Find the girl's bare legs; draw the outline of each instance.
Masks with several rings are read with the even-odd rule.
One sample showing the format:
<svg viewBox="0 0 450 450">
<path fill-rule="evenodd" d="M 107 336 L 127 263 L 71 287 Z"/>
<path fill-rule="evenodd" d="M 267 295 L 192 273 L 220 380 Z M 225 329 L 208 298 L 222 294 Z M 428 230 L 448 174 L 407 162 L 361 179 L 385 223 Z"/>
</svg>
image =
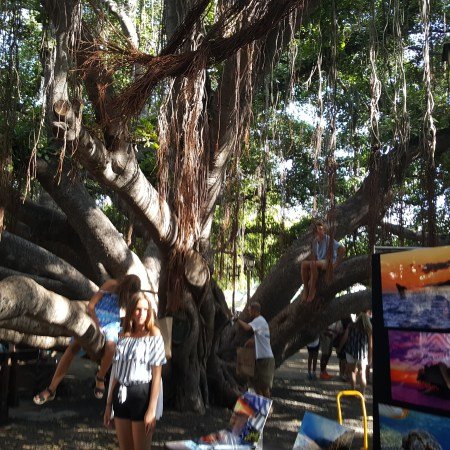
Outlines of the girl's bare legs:
<svg viewBox="0 0 450 450">
<path fill-rule="evenodd" d="M 116 432 L 119 442 L 119 446 L 120 450 L 135 450 L 138 448 L 134 446 L 133 441 L 132 422 L 127 419 L 123 419 L 115 418 L 114 421 Z"/>
<path fill-rule="evenodd" d="M 368 367 L 364 364 L 361 364 L 361 368 L 359 371 L 360 378 L 361 392 L 363 396 L 365 395 L 365 391 L 367 384 L 366 371 L 366 367 Z"/>
<path fill-rule="evenodd" d="M 80 344 L 76 341 L 73 341 L 66 349 L 61 358 L 57 366 L 51 382 L 48 387 L 52 392 L 56 392 L 58 386 L 65 376 L 74 358 L 81 348 Z M 40 396 L 46 399 L 52 394 L 46 389 L 39 394 L 35 396 L 35 399 Z"/>
<path fill-rule="evenodd" d="M 106 341 L 104 353 L 100 363 L 100 366 L 97 375 L 97 377 L 104 379 L 108 370 L 110 368 L 115 351 L 116 346 L 113 341 Z M 105 389 L 105 385 L 104 382 L 100 381 L 96 377 L 96 387 L 100 389 Z"/>
<path fill-rule="evenodd" d="M 356 386 L 356 365 L 353 363 L 347 363 L 347 373 L 349 380 L 350 380 L 352 389 L 354 390 Z"/>
<path fill-rule="evenodd" d="M 133 421 L 131 427 L 132 425 L 132 436 L 134 444 L 134 450 L 150 450 L 153 436 L 153 432 L 145 433 L 145 426 L 143 421 L 137 422 Z"/>
</svg>

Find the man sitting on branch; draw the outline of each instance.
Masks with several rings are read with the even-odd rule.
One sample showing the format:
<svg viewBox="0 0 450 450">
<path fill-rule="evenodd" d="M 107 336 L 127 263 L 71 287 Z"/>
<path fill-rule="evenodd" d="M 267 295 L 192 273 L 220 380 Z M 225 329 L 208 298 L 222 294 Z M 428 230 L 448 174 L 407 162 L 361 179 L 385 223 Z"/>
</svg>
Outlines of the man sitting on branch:
<svg viewBox="0 0 450 450">
<path fill-rule="evenodd" d="M 333 239 L 331 244 L 333 248 L 330 248 L 330 236 L 325 233 L 325 226 L 321 221 L 316 221 L 313 230 L 314 238 L 312 244 L 312 259 L 303 261 L 301 265 L 301 273 L 303 284 L 303 297 L 307 302 L 311 302 L 315 297 L 317 286 L 316 288 L 319 273 L 318 270 L 325 271 L 331 263 L 332 269 L 336 268 L 341 262 L 345 254 L 345 246 Z"/>
</svg>

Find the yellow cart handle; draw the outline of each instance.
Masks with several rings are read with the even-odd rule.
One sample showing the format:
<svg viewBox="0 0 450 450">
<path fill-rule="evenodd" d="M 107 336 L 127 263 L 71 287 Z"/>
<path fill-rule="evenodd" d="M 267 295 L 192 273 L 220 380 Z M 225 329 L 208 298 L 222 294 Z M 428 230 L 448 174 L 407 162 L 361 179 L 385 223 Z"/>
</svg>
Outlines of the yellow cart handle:
<svg viewBox="0 0 450 450">
<path fill-rule="evenodd" d="M 368 422 L 366 409 L 364 396 L 358 391 L 354 390 L 346 390 L 340 391 L 337 395 L 337 403 L 338 421 L 342 426 L 343 421 L 340 401 L 341 397 L 346 396 L 351 396 L 360 398 L 363 416 L 364 440 L 364 444 L 363 449 L 366 450 L 368 449 Z"/>
</svg>

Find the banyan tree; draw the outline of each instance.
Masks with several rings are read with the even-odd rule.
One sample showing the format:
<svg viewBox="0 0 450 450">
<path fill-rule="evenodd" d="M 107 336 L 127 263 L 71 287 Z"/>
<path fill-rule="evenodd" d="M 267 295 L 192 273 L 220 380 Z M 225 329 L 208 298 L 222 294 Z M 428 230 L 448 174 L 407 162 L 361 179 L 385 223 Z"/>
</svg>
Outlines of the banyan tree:
<svg viewBox="0 0 450 450">
<path fill-rule="evenodd" d="M 251 250 L 258 258 L 253 276 L 260 283 L 250 300 L 259 302 L 271 328 L 273 349 L 278 366 L 326 326 L 350 313 L 371 307 L 370 254 L 374 245 L 435 245 L 445 242 L 449 221 L 449 63 L 444 44 L 448 38 L 445 2 L 361 1 L 329 2 L 289 0 L 63 0 L 0 1 L 1 31 L 0 204 L 0 340 L 46 348 L 65 346 L 71 336 L 77 336 L 94 359 L 100 356 L 104 345 L 83 305 L 105 279 L 135 272 L 158 305 L 158 316 L 173 316 L 173 355 L 165 374 L 166 398 L 175 407 L 203 412 L 209 403 L 232 404 L 240 386 L 234 371 L 235 349 L 246 337 L 230 324 L 230 313 L 222 288 L 235 282 L 244 253 Z M 296 296 L 301 287 L 300 264 L 309 255 L 311 238 L 304 214 L 326 218 L 333 238 L 345 241 L 349 254 L 332 276 L 321 279 L 316 301 L 306 305 Z M 366 288 L 356 293 L 350 288 L 358 282 Z"/>
</svg>

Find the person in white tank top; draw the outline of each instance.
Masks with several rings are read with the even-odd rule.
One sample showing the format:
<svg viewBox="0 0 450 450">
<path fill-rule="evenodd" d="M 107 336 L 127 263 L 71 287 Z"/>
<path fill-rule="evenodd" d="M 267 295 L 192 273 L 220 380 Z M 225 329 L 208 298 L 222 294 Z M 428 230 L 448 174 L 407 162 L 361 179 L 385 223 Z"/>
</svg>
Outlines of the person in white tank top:
<svg viewBox="0 0 450 450">
<path fill-rule="evenodd" d="M 255 365 L 255 373 L 251 382 L 257 394 L 270 398 L 270 389 L 272 388 L 275 366 L 275 362 L 270 343 L 270 332 L 268 323 L 261 314 L 261 308 L 260 304 L 256 302 L 252 302 L 248 307 L 249 314 L 252 320 L 248 323 L 236 317 L 236 323 L 244 330 L 253 332 L 253 336 L 245 342 L 246 347 L 254 346 L 256 358 Z"/>
</svg>

